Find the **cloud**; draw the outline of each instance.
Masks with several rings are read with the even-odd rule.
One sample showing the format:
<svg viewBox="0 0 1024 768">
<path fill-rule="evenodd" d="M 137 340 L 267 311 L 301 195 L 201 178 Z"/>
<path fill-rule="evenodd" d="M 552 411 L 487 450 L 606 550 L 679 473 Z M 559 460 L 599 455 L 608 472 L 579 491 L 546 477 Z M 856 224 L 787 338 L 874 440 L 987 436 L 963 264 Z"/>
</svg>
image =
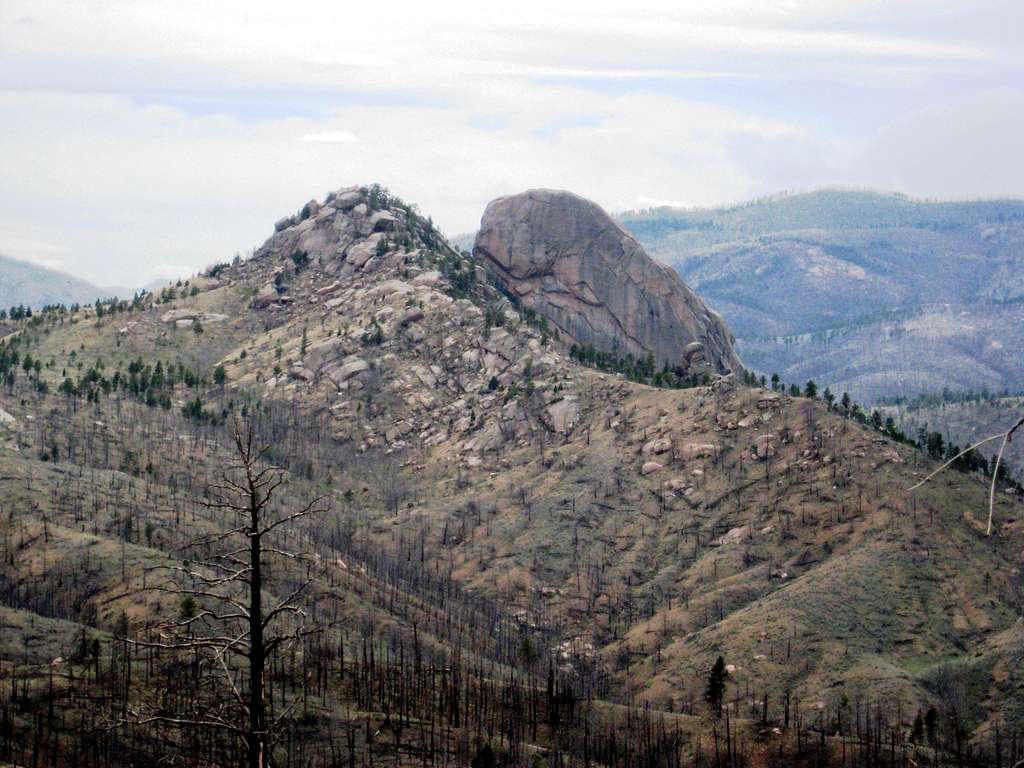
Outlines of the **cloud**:
<svg viewBox="0 0 1024 768">
<path fill-rule="evenodd" d="M 1021 196 L 1024 188 L 1024 90 L 1001 88 L 981 92 L 969 98 L 912 111 L 884 126 L 862 152 L 863 167 L 871 169 L 870 179 L 873 183 L 923 196 L 958 197 Z"/>
<path fill-rule="evenodd" d="M 186 278 L 195 271 L 194 265 L 183 263 L 159 263 L 150 267 L 146 273 L 145 280 L 146 284 L 154 283 L 159 281 L 174 282 L 179 279 Z"/>
<path fill-rule="evenodd" d="M 34 264 L 50 269 L 66 269 L 66 260 L 69 255 L 70 249 L 66 246 L 35 237 L 17 222 L 0 222 L 0 254 L 9 255 Z"/>
<path fill-rule="evenodd" d="M 338 131 L 337 130 L 317 133 L 304 134 L 299 141 L 314 143 L 351 143 L 357 141 L 357 137 L 353 134 L 345 131 Z"/>
<path fill-rule="evenodd" d="M 924 194 L 1024 194 L 1022 64 L 1011 29 L 1024 18 L 1024 6 L 1012 0 L 966 4 L 937 0 L 941 12 L 925 14 L 910 0 L 686 0 L 641 0 L 614 11 L 580 0 L 558 3 L 525 0 L 486 14 L 469 14 L 457 3 L 395 3 L 384 18 L 374 4 L 308 0 L 302 15 L 273 2 L 120 0 L 78 5 L 51 0 L 8 0 L 0 6 L 0 157 L 0 206 L 14 254 L 47 257 L 31 240 L 63 244 L 65 267 L 96 282 L 142 283 L 154 274 L 197 270 L 260 244 L 276 220 L 308 199 L 344 185 L 379 182 L 418 205 L 448 232 L 472 231 L 490 198 L 538 185 L 572 189 L 616 210 L 668 200 L 709 206 L 782 189 L 835 183 L 887 187 Z M 27 14 L 41 21 L 30 26 L 16 22 Z"/>
</svg>

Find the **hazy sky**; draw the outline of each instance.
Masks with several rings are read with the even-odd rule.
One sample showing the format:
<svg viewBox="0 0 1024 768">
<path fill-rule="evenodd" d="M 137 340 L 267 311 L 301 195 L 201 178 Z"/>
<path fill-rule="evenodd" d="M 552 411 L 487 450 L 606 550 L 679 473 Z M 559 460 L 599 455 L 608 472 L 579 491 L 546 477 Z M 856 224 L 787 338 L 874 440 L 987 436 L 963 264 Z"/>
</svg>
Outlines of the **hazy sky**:
<svg viewBox="0 0 1024 768">
<path fill-rule="evenodd" d="M 534 186 L 567 187 L 615 210 L 664 203 L 712 205 L 781 190 L 832 184 L 867 186 L 932 197 L 1024 195 L 1024 4 L 1019 0 L 783 0 L 678 0 L 668 3 L 533 3 L 368 2 L 361 0 L 246 2 L 0 0 L 0 252 L 58 267 L 103 284 L 136 285 L 154 278 L 187 273 L 262 243 L 276 219 L 340 186 L 379 181 L 432 216 L 449 235 L 474 229 L 488 199 Z"/>
</svg>

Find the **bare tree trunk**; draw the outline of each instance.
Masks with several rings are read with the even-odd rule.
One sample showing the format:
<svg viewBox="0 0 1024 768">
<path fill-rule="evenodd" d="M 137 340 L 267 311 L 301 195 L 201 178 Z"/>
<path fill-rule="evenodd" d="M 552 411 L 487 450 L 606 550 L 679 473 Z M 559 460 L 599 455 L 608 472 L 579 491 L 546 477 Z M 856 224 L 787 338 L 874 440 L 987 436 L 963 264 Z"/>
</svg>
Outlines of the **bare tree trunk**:
<svg viewBox="0 0 1024 768">
<path fill-rule="evenodd" d="M 249 622 L 251 647 L 250 658 L 250 688 L 249 693 L 250 727 L 247 735 L 249 768 L 266 768 L 269 764 L 269 756 L 266 751 L 266 741 L 267 737 L 265 717 L 264 681 L 265 663 L 263 633 L 261 556 L 260 511 L 258 507 L 258 494 L 254 492 L 251 497 L 251 507 L 252 529 L 250 549 L 250 601 Z"/>
</svg>

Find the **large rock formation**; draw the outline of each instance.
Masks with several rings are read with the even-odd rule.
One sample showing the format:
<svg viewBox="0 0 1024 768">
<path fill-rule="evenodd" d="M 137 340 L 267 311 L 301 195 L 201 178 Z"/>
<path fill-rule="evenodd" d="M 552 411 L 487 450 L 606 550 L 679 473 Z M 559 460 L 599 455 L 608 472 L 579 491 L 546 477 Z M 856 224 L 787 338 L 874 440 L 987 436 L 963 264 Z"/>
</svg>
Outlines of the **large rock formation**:
<svg viewBox="0 0 1024 768">
<path fill-rule="evenodd" d="M 637 242 L 594 203 L 564 191 L 534 190 L 492 201 L 485 209 L 473 254 L 490 268 L 508 292 L 545 318 L 578 344 L 589 344 L 602 351 L 641 358 L 653 353 L 659 367 L 665 363 L 694 372 L 709 368 L 720 373 L 739 370 L 740 363 L 733 350 L 733 336 L 719 316 L 708 308 L 674 271 L 652 260 Z"/>
</svg>

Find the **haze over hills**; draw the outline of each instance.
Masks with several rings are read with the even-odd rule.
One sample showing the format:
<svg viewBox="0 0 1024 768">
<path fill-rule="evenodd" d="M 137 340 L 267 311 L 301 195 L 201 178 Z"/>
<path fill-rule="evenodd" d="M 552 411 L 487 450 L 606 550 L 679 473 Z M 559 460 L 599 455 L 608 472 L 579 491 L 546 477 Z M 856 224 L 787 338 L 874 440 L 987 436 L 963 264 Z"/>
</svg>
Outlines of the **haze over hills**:
<svg viewBox="0 0 1024 768">
<path fill-rule="evenodd" d="M 530 204 L 491 206 L 472 255 L 457 252 L 414 207 L 376 187 L 346 187 L 279 220 L 266 243 L 249 260 L 215 265 L 180 288 L 74 313 L 56 310 L 5 326 L 0 355 L 0 495 L 15 513 L 0 516 L 0 668 L 15 684 L 0 687 L 4 714 L 0 760 L 68 765 L 145 764 L 154 754 L 224 765 L 234 739 L 208 727 L 180 728 L 202 715 L 237 725 L 249 710 L 235 693 L 248 680 L 193 644 L 186 653 L 168 645 L 174 631 L 213 644 L 226 635 L 212 605 L 216 595 L 240 602 L 218 576 L 232 570 L 188 570 L 239 518 L 214 502 L 219 476 L 237 457 L 232 421 L 249 420 L 288 484 L 271 507 L 282 520 L 320 498 L 321 513 L 298 516 L 267 539 L 281 556 L 267 573 L 266 600 L 293 599 L 303 616 L 282 610 L 281 647 L 267 673 L 271 717 L 289 734 L 275 749 L 282 765 L 554 764 L 635 766 L 823 764 L 836 755 L 867 767 L 884 745 L 919 764 L 1017 754 L 1024 712 L 1020 497 L 1014 485 L 998 483 L 992 536 L 986 535 L 987 478 L 951 471 L 911 494 L 906 490 L 939 464 L 887 427 L 872 428 L 823 400 L 762 389 L 735 370 L 729 330 L 590 203 L 574 196 L 554 197 L 558 227 Z M 655 363 L 658 298 L 680 295 L 670 308 L 681 328 L 677 357 Z M 559 304 L 586 297 L 588 324 L 564 327 Z M 917 713 L 933 709 L 928 744 L 910 738 Z M 723 693 L 704 700 L 719 655 Z"/>
<path fill-rule="evenodd" d="M 723 316 L 736 334 L 738 351 L 748 366 L 801 384 L 810 378 L 869 405 L 881 396 L 907 396 L 950 389 L 1018 390 L 1024 383 L 1024 359 L 1018 353 L 1024 338 L 1024 201 L 930 202 L 871 192 L 827 189 L 805 194 L 776 196 L 733 207 L 706 210 L 656 209 L 622 214 L 619 219 L 654 256 L 671 265 Z"/>
<path fill-rule="evenodd" d="M 130 291 L 119 288 L 102 288 L 68 274 L 0 254 L 0 308 L 8 309 L 12 306 L 24 305 L 36 309 L 51 304 L 91 303 L 97 299 L 118 296 L 131 295 Z"/>
</svg>

